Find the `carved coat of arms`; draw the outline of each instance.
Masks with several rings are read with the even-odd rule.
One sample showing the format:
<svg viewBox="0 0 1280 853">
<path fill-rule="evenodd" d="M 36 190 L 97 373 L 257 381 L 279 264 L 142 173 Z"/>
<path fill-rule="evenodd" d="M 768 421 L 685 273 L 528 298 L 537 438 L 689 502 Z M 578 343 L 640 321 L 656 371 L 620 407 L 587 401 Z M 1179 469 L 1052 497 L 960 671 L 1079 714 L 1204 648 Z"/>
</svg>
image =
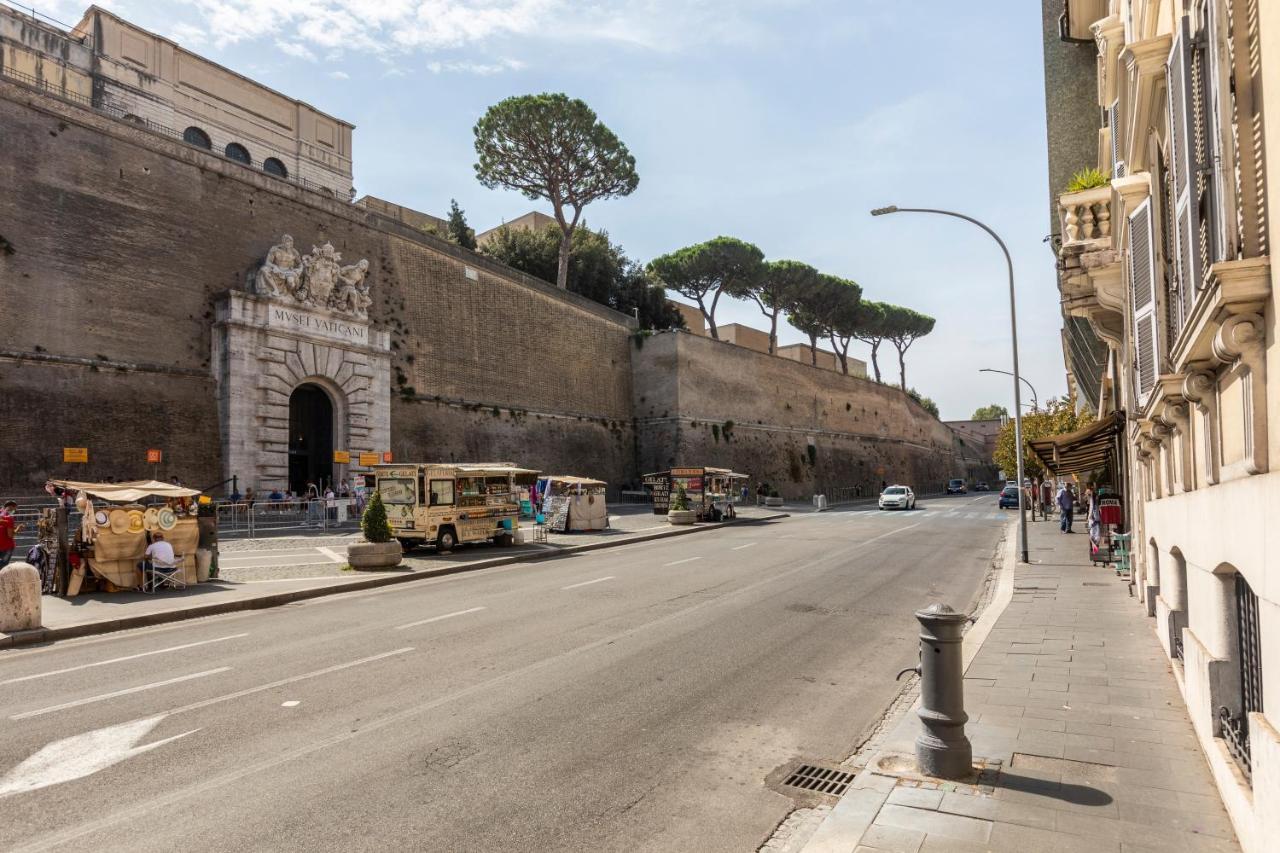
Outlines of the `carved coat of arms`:
<svg viewBox="0 0 1280 853">
<path fill-rule="evenodd" d="M 367 320 L 368 308 L 372 302 L 367 281 L 369 262 L 363 259 L 356 264 L 342 265 L 340 253 L 328 242 L 318 247 L 313 246 L 311 253 L 302 256 L 295 247 L 291 236 L 286 234 L 268 252 L 262 264 L 252 278 L 251 291 L 268 298 L 291 300 L 300 304 L 337 311 Z"/>
</svg>

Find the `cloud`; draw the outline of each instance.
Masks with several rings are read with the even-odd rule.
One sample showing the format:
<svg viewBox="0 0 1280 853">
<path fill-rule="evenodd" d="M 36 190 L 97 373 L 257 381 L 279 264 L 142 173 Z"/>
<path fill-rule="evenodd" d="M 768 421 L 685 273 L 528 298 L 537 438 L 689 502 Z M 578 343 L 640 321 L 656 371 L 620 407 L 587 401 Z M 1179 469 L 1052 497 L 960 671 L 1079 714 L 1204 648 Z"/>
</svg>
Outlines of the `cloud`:
<svg viewBox="0 0 1280 853">
<path fill-rule="evenodd" d="M 350 75 L 343 71 L 338 70 L 336 71 L 332 71 L 328 73 L 328 77 L 338 80 L 345 80 L 350 79 Z"/>
<path fill-rule="evenodd" d="M 296 42 L 288 42 L 277 40 L 275 44 L 277 50 L 285 55 L 314 62 L 316 58 L 314 54 L 306 45 Z"/>
<path fill-rule="evenodd" d="M 427 63 L 427 69 L 435 74 L 446 73 L 461 73 L 488 76 L 508 71 L 521 70 L 526 64 L 518 60 L 506 58 L 493 63 L 485 63 L 465 61 L 453 61 L 449 62 L 435 61 Z"/>
</svg>

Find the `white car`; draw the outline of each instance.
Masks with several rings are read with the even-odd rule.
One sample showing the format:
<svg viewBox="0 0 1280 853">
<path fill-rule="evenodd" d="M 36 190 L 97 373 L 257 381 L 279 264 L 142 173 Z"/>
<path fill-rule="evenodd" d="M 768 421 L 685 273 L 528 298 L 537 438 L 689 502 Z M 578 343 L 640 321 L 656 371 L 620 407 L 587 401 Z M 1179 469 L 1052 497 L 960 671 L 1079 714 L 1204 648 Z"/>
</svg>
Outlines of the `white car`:
<svg viewBox="0 0 1280 853">
<path fill-rule="evenodd" d="M 880 510 L 891 509 L 901 509 L 910 510 L 915 508 L 916 500 L 914 493 L 910 487 L 901 485 L 894 485 L 886 488 L 879 498 L 879 506 Z"/>
</svg>

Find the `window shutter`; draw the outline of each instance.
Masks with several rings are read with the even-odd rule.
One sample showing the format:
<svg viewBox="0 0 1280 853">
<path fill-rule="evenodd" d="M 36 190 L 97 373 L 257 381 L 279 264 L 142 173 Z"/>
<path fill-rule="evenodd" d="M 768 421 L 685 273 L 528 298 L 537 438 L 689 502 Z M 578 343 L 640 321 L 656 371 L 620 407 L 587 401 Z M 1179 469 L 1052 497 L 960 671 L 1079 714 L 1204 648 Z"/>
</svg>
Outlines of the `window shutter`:
<svg viewBox="0 0 1280 853">
<path fill-rule="evenodd" d="M 1166 67 L 1170 125 L 1170 168 L 1172 176 L 1175 271 L 1179 316 L 1187 316 L 1198 278 L 1193 247 L 1199 231 L 1192 203 L 1192 186 L 1196 174 L 1191 145 L 1193 138 L 1191 100 L 1191 43 L 1189 19 L 1186 15 L 1180 18 Z"/>
<path fill-rule="evenodd" d="M 1139 407 L 1143 405 L 1155 384 L 1158 373 L 1158 322 L 1154 289 L 1154 268 L 1151 199 L 1146 199 L 1129 217 L 1129 272 L 1134 325 L 1133 342 L 1135 354 L 1136 386 Z"/>
<path fill-rule="evenodd" d="M 1192 171 L 1191 198 L 1196 216 L 1193 266 L 1197 277 L 1192 280 L 1196 287 L 1201 286 L 1211 264 L 1221 259 L 1219 252 L 1225 241 L 1215 206 L 1222 193 L 1218 186 L 1220 178 L 1218 167 L 1222 145 L 1219 135 L 1218 106 L 1216 93 L 1218 77 L 1215 3 L 1203 2 L 1200 11 L 1201 26 L 1190 52 L 1190 99 Z M 1194 289 L 1187 292 L 1194 299 Z"/>
<path fill-rule="evenodd" d="M 1127 168 L 1122 158 L 1123 149 L 1119 121 L 1119 101 L 1113 103 L 1107 108 L 1108 126 L 1110 130 L 1112 177 L 1117 178 L 1125 177 L 1127 173 Z"/>
</svg>

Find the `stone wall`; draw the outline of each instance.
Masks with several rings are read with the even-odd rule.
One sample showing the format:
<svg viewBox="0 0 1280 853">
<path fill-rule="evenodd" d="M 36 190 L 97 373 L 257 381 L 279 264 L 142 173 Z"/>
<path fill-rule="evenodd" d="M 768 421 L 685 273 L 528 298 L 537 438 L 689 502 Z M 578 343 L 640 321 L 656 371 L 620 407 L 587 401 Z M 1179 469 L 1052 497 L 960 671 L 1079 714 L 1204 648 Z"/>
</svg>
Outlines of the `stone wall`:
<svg viewBox="0 0 1280 853">
<path fill-rule="evenodd" d="M 953 432 L 896 388 L 786 360 L 694 335 L 672 331 L 637 340 L 634 384 L 638 463 L 642 472 L 664 470 L 672 466 L 726 466 L 771 484 L 785 497 L 801 498 L 862 485 L 865 495 L 875 494 L 881 482 L 909 484 L 919 492 L 938 491 L 951 476 L 980 477 L 986 469 L 979 456 L 959 443 Z"/>
<path fill-rule="evenodd" d="M 392 450 L 398 459 L 511 459 L 536 467 L 598 476 L 617 484 L 635 477 L 631 422 L 630 318 L 366 210 L 331 199 L 0 78 L 0 346 L 0 389 L 7 411 L 0 433 L 0 490 L 28 492 L 50 475 L 133 477 L 151 475 L 144 450 L 160 446 L 167 456 L 161 472 L 200 485 L 215 482 L 223 469 L 211 356 L 215 303 L 226 290 L 244 289 L 246 277 L 282 233 L 291 233 L 301 251 L 330 240 L 347 261 L 368 258 L 373 297 L 370 323 L 391 335 Z M 90 464 L 72 467 L 61 464 L 62 446 L 90 446 Z"/>
</svg>

